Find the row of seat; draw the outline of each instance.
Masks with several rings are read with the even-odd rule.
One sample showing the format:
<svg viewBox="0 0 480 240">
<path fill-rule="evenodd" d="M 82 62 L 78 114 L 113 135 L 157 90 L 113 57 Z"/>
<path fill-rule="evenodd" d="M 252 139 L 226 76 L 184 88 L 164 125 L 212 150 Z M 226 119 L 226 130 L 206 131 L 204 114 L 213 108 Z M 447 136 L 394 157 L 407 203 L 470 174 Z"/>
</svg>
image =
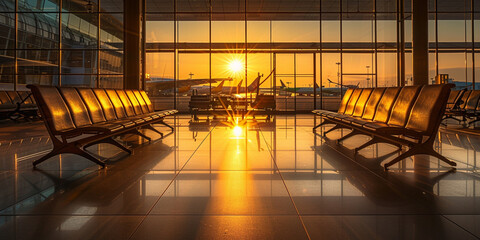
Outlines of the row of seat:
<svg viewBox="0 0 480 240">
<path fill-rule="evenodd" d="M 336 129 L 343 128 L 353 129 L 350 133 L 337 140 L 339 142 L 352 136 L 359 134 L 372 136 L 371 140 L 355 149 L 355 153 L 370 145 L 381 142 L 390 143 L 399 146 L 408 146 L 409 150 L 384 165 L 385 169 L 407 157 L 418 154 L 426 154 L 434 156 L 451 165 L 455 166 L 456 164 L 434 151 L 433 145 L 447 102 L 452 85 L 432 85 L 382 88 L 364 88 L 348 89 L 342 99 L 338 112 L 334 112 L 323 110 L 312 111 L 323 118 L 323 122 L 313 128 L 315 129 L 325 124 L 335 124 L 335 126 L 324 133 L 324 135 Z"/>
<path fill-rule="evenodd" d="M 452 119 L 465 124 L 470 125 L 475 122 L 480 121 L 480 90 L 468 90 L 464 89 L 462 90 L 455 90 L 451 91 L 448 99 L 447 108 L 443 119 Z"/>
<path fill-rule="evenodd" d="M 33 117 L 37 116 L 37 107 L 29 91 L 0 91 L 0 119 L 11 118 L 9 119 L 15 120 L 21 117 Z"/>
<path fill-rule="evenodd" d="M 174 129 L 163 121 L 164 117 L 175 114 L 177 110 L 154 111 L 152 102 L 144 91 L 94 88 L 55 87 L 51 86 L 27 85 L 31 90 L 42 116 L 53 143 L 54 147 L 51 152 L 34 162 L 34 166 L 53 156 L 63 153 L 71 153 L 80 155 L 104 167 L 105 163 L 84 150 L 89 146 L 100 143 L 108 143 L 116 146 L 129 153 L 132 152 L 112 138 L 116 136 L 127 133 L 133 133 L 151 140 L 138 130 L 142 128 L 147 128 L 164 135 L 153 127 L 153 123 L 160 123 L 168 127 Z"/>
</svg>

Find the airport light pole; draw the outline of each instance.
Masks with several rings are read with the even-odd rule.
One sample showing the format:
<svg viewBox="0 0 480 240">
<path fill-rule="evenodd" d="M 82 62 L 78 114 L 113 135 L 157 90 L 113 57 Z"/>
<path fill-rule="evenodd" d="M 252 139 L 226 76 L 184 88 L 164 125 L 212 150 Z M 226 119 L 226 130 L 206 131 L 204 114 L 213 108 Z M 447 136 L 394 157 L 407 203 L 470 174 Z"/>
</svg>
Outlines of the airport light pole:
<svg viewBox="0 0 480 240">
<path fill-rule="evenodd" d="M 341 62 L 336 62 L 337 66 L 338 66 L 337 73 L 337 86 L 339 86 L 340 88 L 340 93 L 342 88 L 340 85 L 339 82 L 340 84 L 340 68 Z"/>
<path fill-rule="evenodd" d="M 369 80 L 371 80 L 369 73 L 369 68 L 371 67 L 367 65 L 366 67 L 367 71 L 367 79 L 366 77 L 367 83 L 367 87 L 369 87 Z M 373 86 L 373 81 L 372 83 L 372 88 Z"/>
</svg>

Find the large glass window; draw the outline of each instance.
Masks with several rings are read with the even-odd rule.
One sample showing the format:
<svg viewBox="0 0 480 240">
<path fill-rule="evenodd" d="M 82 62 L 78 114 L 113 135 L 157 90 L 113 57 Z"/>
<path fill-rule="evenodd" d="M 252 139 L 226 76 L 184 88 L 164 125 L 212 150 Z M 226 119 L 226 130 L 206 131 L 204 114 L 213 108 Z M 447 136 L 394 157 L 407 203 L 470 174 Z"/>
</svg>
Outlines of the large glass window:
<svg viewBox="0 0 480 240">
<path fill-rule="evenodd" d="M 50 0 L 38 1 L 20 0 L 14 1 L 12 0 L 0 3 L 0 47 L 0 76 L 1 88 L 18 89 L 24 89 L 27 84 L 83 86 L 95 87 L 100 86 L 122 88 L 123 82 L 123 0 L 105 0 L 83 1 L 70 0 L 56 1 Z M 17 4 L 19 13 L 15 14 L 15 4 Z"/>
<path fill-rule="evenodd" d="M 294 111 L 308 111 L 314 108 L 336 109 L 343 94 L 350 87 L 395 86 L 400 83 L 412 84 L 412 34 L 411 1 L 405 1 L 404 13 L 400 15 L 396 0 L 357 1 L 353 0 L 331 1 L 303 1 L 301 5 L 293 1 L 253 1 L 249 0 L 235 1 L 170 1 L 148 0 L 146 10 L 147 85 L 162 85 L 158 80 L 170 78 L 175 84 L 163 84 L 165 89 L 152 92 L 159 101 L 173 102 L 180 109 L 187 109 L 188 94 L 181 94 L 187 79 L 203 81 L 190 81 L 190 89 L 216 88 L 205 92 L 213 94 L 221 88 L 244 93 L 247 88 L 256 89 L 255 82 L 260 79 L 259 91 L 248 92 L 250 99 L 254 99 L 256 94 L 275 94 L 277 110 Z M 429 77 L 431 82 L 437 74 L 449 74 L 451 82 L 474 83 L 480 81 L 477 70 L 473 71 L 474 64 L 479 64 L 478 53 L 480 46 L 480 20 L 477 3 L 473 9 L 470 1 L 459 3 L 449 0 L 428 1 Z M 272 77 L 268 76 L 273 69 Z M 220 93 L 231 93 L 225 90 Z M 222 79 L 227 79 L 222 85 Z"/>
</svg>

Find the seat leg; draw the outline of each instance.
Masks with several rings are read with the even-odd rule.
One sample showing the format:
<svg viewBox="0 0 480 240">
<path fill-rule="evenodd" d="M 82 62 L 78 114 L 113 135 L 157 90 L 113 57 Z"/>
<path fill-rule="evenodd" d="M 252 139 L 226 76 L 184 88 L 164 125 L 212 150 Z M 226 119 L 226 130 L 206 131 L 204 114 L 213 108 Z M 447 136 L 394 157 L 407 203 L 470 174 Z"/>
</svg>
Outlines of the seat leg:
<svg viewBox="0 0 480 240">
<path fill-rule="evenodd" d="M 33 162 L 33 167 L 37 167 L 35 166 L 37 165 L 52 157 L 53 157 L 61 153 L 62 152 L 61 149 L 55 148 L 54 146 L 54 149 L 45 155 L 38 159 Z"/>
<path fill-rule="evenodd" d="M 334 123 L 326 119 L 323 119 L 322 117 L 322 122 L 313 128 L 313 130 L 316 130 L 317 128 L 326 124 L 332 124 Z"/>
<path fill-rule="evenodd" d="M 375 137 L 372 138 L 372 139 L 358 147 L 354 149 L 355 154 L 356 154 L 361 150 L 371 145 L 379 143 L 386 143 L 391 144 L 401 149 L 402 147 L 402 145 L 401 144 L 388 142 L 382 141 L 382 140 Z"/>
<path fill-rule="evenodd" d="M 170 125 L 166 123 L 163 121 L 163 120 L 158 123 L 162 124 L 171 129 L 172 133 L 174 130 L 174 128 Z M 198 121 L 198 118 L 197 119 Z"/>
<path fill-rule="evenodd" d="M 112 138 L 106 138 L 104 142 L 105 143 L 107 143 L 115 146 L 128 153 L 128 154 L 132 154 L 132 151 L 123 145 L 116 141 Z"/>
<path fill-rule="evenodd" d="M 103 168 L 105 167 L 105 163 L 102 161 L 96 158 L 80 148 L 80 147 L 70 144 L 66 145 L 60 146 L 54 146 L 54 149 L 39 159 L 33 162 L 33 166 L 35 167 L 39 164 L 50 158 L 59 154 L 65 153 L 69 153 L 78 155 L 83 157 L 99 165 Z"/>
<path fill-rule="evenodd" d="M 104 143 L 110 144 L 115 146 L 128 153 L 129 154 L 131 154 L 132 153 L 130 149 L 127 148 L 110 137 L 111 138 L 106 138 L 99 141 L 90 143 L 83 146 L 83 148 L 84 150 L 89 147 L 97 144 Z"/>
<path fill-rule="evenodd" d="M 336 140 L 337 145 L 338 144 L 344 140 L 351 137 L 355 135 L 362 134 L 361 132 L 354 130 L 353 131 L 347 134 Z"/>
<path fill-rule="evenodd" d="M 365 143 L 358 147 L 354 149 L 355 154 L 359 152 L 361 150 L 367 147 L 376 143 L 378 143 L 377 139 L 375 138 L 373 138 L 371 139 Z"/>
<path fill-rule="evenodd" d="M 337 129 L 348 128 L 341 125 L 338 124 L 336 125 L 323 133 L 324 138 L 326 135 L 327 134 Z"/>
<path fill-rule="evenodd" d="M 153 131 L 161 135 L 161 137 L 162 139 L 164 135 L 163 134 L 163 133 L 154 128 L 151 124 L 149 124 L 145 126 L 145 128 Z"/>
<path fill-rule="evenodd" d="M 456 163 L 447 159 L 447 158 L 443 156 L 434 150 L 433 147 L 429 146 L 426 144 L 422 144 L 418 146 L 415 146 L 407 151 L 398 156 L 394 159 L 384 165 L 385 170 L 388 170 L 388 166 L 389 167 L 402 160 L 408 157 L 414 156 L 415 155 L 422 154 L 429 155 L 435 157 L 448 164 L 452 166 L 456 166 Z"/>
<path fill-rule="evenodd" d="M 85 151 L 79 148 L 74 148 L 74 150 L 70 153 L 76 154 L 85 158 L 99 165 L 103 168 L 104 168 L 106 164 L 102 161 L 96 158 Z"/>
<path fill-rule="evenodd" d="M 142 137 L 146 139 L 150 142 L 151 140 L 152 139 L 141 132 L 137 129 L 135 129 L 132 133 Z"/>
<path fill-rule="evenodd" d="M 467 123 L 467 127 L 468 127 L 472 124 L 476 122 L 480 121 L 480 118 L 477 117 L 477 118 Z"/>
</svg>

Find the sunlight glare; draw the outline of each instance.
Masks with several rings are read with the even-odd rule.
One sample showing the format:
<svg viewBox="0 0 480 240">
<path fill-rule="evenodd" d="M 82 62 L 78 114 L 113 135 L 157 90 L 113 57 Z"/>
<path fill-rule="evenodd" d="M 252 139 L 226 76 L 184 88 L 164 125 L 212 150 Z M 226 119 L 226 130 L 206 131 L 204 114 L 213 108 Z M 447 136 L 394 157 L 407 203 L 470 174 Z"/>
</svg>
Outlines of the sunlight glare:
<svg viewBox="0 0 480 240">
<path fill-rule="evenodd" d="M 229 66 L 229 70 L 233 73 L 240 73 L 243 69 L 244 66 L 243 65 L 242 61 L 241 61 L 238 59 L 234 59 L 230 61 Z"/>
</svg>

